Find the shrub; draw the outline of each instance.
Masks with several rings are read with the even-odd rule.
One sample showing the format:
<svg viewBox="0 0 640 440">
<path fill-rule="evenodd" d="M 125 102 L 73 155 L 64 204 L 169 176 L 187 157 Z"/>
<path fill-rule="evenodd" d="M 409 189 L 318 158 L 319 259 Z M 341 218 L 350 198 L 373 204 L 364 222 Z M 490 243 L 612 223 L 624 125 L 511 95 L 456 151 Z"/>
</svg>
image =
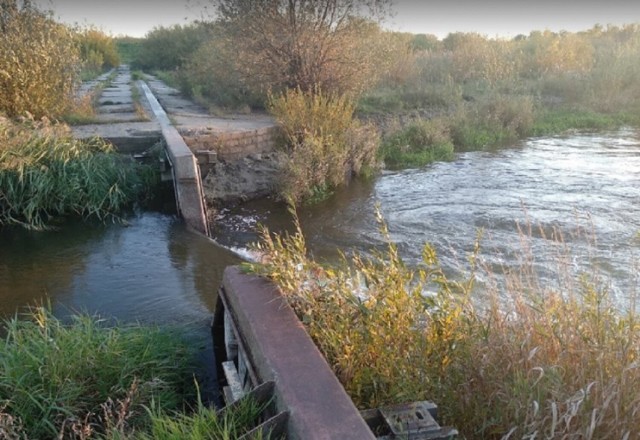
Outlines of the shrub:
<svg viewBox="0 0 640 440">
<path fill-rule="evenodd" d="M 134 68 L 138 68 L 146 70 L 173 70 L 182 66 L 208 37 L 208 25 L 204 23 L 194 23 L 184 26 L 180 25 L 176 25 L 169 27 L 156 27 L 147 34 L 141 44 L 137 52 L 135 61 L 133 63 Z"/>
<path fill-rule="evenodd" d="M 481 265 L 479 244 L 469 258 L 469 275 L 454 279 L 445 275 L 431 246 L 423 247 L 423 261 L 416 267 L 406 267 L 382 222 L 382 232 L 388 243 L 386 252 L 374 252 L 372 257 L 354 256 L 328 267 L 310 259 L 299 227 L 294 235 L 277 236 L 264 230 L 258 248 L 265 262 L 250 269 L 273 280 L 280 288 L 358 407 L 363 409 L 427 399 L 437 401 L 442 422 L 457 427 L 466 438 L 482 439 L 543 437 L 553 439 L 578 438 L 630 438 L 640 430 L 640 401 L 636 394 L 640 384 L 640 326 L 632 298 L 628 311 L 619 311 L 607 289 L 599 283 L 597 268 L 585 273 L 557 273 L 558 287 L 544 286 L 533 268 L 534 257 L 528 254 L 531 237 L 523 236 L 522 267 L 503 274 L 505 282 L 476 286 L 474 279 L 496 280 L 498 275 Z"/>
<path fill-rule="evenodd" d="M 12 123 L 5 119 L 0 119 L 0 226 L 16 224 L 29 228 L 44 229 L 54 217 L 73 215 L 102 219 L 114 218 L 124 209 L 142 196 L 157 176 L 148 168 L 138 165 L 131 159 L 116 153 L 110 145 L 101 140 L 82 141 L 74 139 L 63 126 L 42 122 Z"/>
<path fill-rule="evenodd" d="M 83 77 L 90 77 L 99 75 L 103 70 L 117 67 L 120 63 L 120 58 L 116 44 L 114 40 L 103 32 L 94 28 L 88 28 L 76 32 L 76 43 L 79 49 L 83 73 Z"/>
<path fill-rule="evenodd" d="M 66 27 L 55 22 L 44 13 L 36 9 L 28 1 L 22 6 L 14 0 L 1 0 L 0 21 L 0 85 L 0 112 L 10 117 L 32 115 L 38 119 L 44 116 L 56 117 L 62 114 L 70 105 L 77 82 L 78 53 L 74 41 L 73 33 Z"/>
<path fill-rule="evenodd" d="M 289 153 L 280 190 L 281 197 L 298 203 L 315 195 L 329 192 L 334 188 L 347 182 L 353 174 L 357 174 L 363 169 L 375 167 L 375 155 L 378 144 L 378 136 L 372 126 L 353 121 L 354 105 L 349 97 L 323 94 L 320 90 L 314 93 L 298 90 L 287 90 L 281 95 L 270 97 L 269 108 L 281 126 L 287 149 Z"/>
<path fill-rule="evenodd" d="M 221 108 L 236 109 L 247 105 L 251 107 L 264 108 L 265 97 L 263 93 L 257 93 L 245 82 L 241 79 L 235 64 L 235 50 L 228 40 L 224 38 L 218 27 L 212 31 L 215 37 L 203 43 L 187 60 L 176 76 L 181 90 L 198 100 Z"/>
<path fill-rule="evenodd" d="M 534 124 L 535 112 L 533 101 L 529 96 L 504 96 L 498 95 L 489 97 L 485 102 L 467 104 L 450 117 L 451 138 L 457 151 L 466 151 L 481 150 L 499 147 L 517 140 L 530 134 Z"/>
<path fill-rule="evenodd" d="M 453 159 L 454 150 L 444 118 L 431 120 L 418 120 L 407 125 L 400 130 L 391 134 L 384 139 L 380 151 L 383 160 L 387 166 L 393 168 L 413 166 L 418 167 L 437 161 Z"/>
</svg>

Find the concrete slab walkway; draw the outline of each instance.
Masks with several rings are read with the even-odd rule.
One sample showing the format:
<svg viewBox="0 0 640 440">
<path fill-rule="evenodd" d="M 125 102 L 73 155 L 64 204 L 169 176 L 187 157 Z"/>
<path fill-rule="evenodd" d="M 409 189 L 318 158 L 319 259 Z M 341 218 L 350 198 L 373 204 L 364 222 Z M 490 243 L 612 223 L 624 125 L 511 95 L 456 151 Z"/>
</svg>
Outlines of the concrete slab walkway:
<svg viewBox="0 0 640 440">
<path fill-rule="evenodd" d="M 105 83 L 109 83 L 101 91 L 97 101 L 98 105 L 96 109 L 95 123 L 71 127 L 75 137 L 82 138 L 101 137 L 111 142 L 123 153 L 138 153 L 144 151 L 161 139 L 162 134 L 159 123 L 153 119 L 153 115 L 144 99 L 139 99 L 141 93 L 136 83 L 132 81 L 130 67 L 123 65 L 112 72 L 116 75 L 110 80 L 111 71 L 92 81 L 82 85 L 80 92 L 86 94 Z"/>
</svg>

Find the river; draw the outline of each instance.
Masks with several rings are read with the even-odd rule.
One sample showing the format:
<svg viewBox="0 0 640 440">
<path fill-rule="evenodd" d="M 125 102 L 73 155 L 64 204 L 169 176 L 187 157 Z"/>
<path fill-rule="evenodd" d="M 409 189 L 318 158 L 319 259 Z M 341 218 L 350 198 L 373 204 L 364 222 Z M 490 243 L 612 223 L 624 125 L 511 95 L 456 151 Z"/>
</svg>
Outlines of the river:
<svg viewBox="0 0 640 440">
<path fill-rule="evenodd" d="M 640 131 L 625 128 L 611 133 L 577 134 L 528 140 L 513 147 L 493 152 L 472 152 L 459 155 L 455 161 L 435 164 L 419 169 L 384 173 L 370 182 L 356 182 L 315 207 L 301 209 L 299 214 L 310 249 L 318 259 L 336 259 L 338 249 L 364 252 L 384 246 L 374 215 L 378 204 L 407 263 L 418 264 L 423 243 L 428 242 L 435 246 L 446 270 L 454 274 L 467 271 L 465 260 L 480 229 L 484 231 L 480 261 L 495 273 L 530 262 L 549 283 L 557 282 L 551 269 L 556 267 L 558 255 L 563 253 L 563 263 L 575 272 L 598 270 L 622 304 L 628 304 L 638 290 L 637 265 L 640 249 Z M 224 267 L 242 261 L 225 247 L 241 253 L 256 239 L 255 226 L 260 222 L 275 230 L 290 229 L 291 219 L 282 205 L 264 199 L 221 211 L 213 236 L 220 245 L 187 230 L 174 215 L 148 212 L 130 216 L 125 224 L 68 224 L 55 231 L 31 232 L 15 229 L 0 230 L 0 317 L 9 317 L 22 307 L 49 300 L 58 316 L 82 310 L 121 320 L 184 325 L 199 329 L 207 328 Z M 520 235 L 518 225 L 525 231 L 531 225 L 531 234 Z M 562 232 L 562 244 L 551 238 Z"/>
<path fill-rule="evenodd" d="M 470 152 L 459 155 L 455 161 L 438 163 L 419 169 L 384 173 L 372 182 L 357 182 L 319 205 L 298 212 L 309 247 L 317 258 L 335 259 L 336 249 L 366 251 L 384 246 L 375 217 L 376 205 L 380 208 L 390 230 L 392 240 L 397 243 L 405 260 L 411 265 L 420 262 L 422 246 L 426 241 L 435 247 L 446 270 L 454 275 L 468 271 L 467 256 L 472 252 L 478 232 L 482 231 L 480 262 L 486 269 L 478 275 L 481 281 L 491 275 L 505 271 L 534 270 L 539 282 L 559 287 L 565 271 L 574 279 L 582 273 L 598 273 L 601 282 L 623 306 L 631 304 L 640 286 L 637 276 L 640 251 L 640 131 L 628 128 L 606 133 L 574 133 L 561 136 L 529 139 L 509 148 L 491 152 Z M 221 212 L 216 238 L 227 245 L 241 248 L 255 240 L 254 225 L 261 223 L 276 231 L 291 225 L 281 206 L 263 200 Z"/>
</svg>

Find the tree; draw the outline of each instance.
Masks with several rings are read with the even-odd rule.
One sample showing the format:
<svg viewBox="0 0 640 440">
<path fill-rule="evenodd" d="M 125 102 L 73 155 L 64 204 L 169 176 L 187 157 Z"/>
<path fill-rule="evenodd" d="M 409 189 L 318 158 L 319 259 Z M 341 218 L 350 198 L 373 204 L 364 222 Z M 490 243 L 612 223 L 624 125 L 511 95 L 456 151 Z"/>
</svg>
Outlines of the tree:
<svg viewBox="0 0 640 440">
<path fill-rule="evenodd" d="M 236 68 L 247 86 L 251 88 L 274 89 L 297 88 L 307 92 L 317 88 L 327 91 L 342 93 L 359 93 L 377 78 L 376 60 L 384 54 L 384 44 L 377 44 L 382 31 L 377 23 L 389 13 L 390 0 L 212 0 L 219 20 L 225 31 L 228 47 L 234 48 Z"/>
</svg>

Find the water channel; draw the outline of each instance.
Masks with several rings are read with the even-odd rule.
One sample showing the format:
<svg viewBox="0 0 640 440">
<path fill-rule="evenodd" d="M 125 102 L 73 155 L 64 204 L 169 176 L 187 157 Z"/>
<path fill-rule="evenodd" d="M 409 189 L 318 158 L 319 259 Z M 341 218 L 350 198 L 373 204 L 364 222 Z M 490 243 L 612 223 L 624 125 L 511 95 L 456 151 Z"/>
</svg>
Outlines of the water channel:
<svg viewBox="0 0 640 440">
<path fill-rule="evenodd" d="M 465 254 L 471 251 L 478 230 L 483 228 L 482 262 L 495 269 L 520 265 L 523 243 L 517 227 L 532 225 L 531 237 L 525 241 L 541 273 L 553 265 L 559 246 L 550 238 L 560 230 L 570 259 L 567 263 L 577 271 L 589 269 L 593 263 L 606 275 L 609 285 L 624 305 L 638 289 L 637 262 L 640 252 L 640 132 L 629 128 L 609 133 L 577 134 L 528 140 L 510 148 L 493 152 L 462 153 L 455 161 L 407 171 L 386 172 L 370 182 L 357 182 L 315 207 L 301 209 L 299 213 L 310 249 L 319 258 L 335 259 L 337 249 L 366 251 L 384 245 L 375 220 L 375 209 L 378 204 L 407 263 L 418 263 L 424 241 L 434 244 L 445 267 L 453 272 L 464 269 Z M 131 216 L 126 223 L 101 225 L 69 224 L 50 232 L 29 232 L 16 229 L 0 230 L 0 318 L 11 316 L 22 307 L 49 300 L 58 316 L 82 310 L 127 322 L 135 321 L 182 325 L 193 328 L 196 335 L 206 334 L 223 268 L 242 260 L 228 248 L 242 251 L 256 238 L 255 225 L 262 222 L 275 231 L 290 227 L 292 221 L 283 206 L 265 199 L 221 211 L 214 237 L 222 246 L 187 230 L 172 214 L 148 212 Z"/>
<path fill-rule="evenodd" d="M 460 154 L 454 162 L 439 163 L 420 169 L 384 173 L 372 182 L 357 182 L 320 205 L 300 210 L 299 215 L 309 247 L 316 257 L 331 259 L 336 257 L 336 249 L 366 251 L 385 246 L 374 215 L 378 205 L 406 262 L 413 265 L 420 261 L 423 243 L 428 242 L 435 246 L 445 269 L 453 273 L 465 273 L 466 256 L 472 251 L 477 234 L 482 230 L 481 259 L 487 274 L 521 270 L 524 265 L 536 271 L 538 280 L 549 285 L 560 283 L 558 277 L 565 271 L 575 280 L 581 273 L 597 271 L 603 284 L 623 307 L 630 304 L 640 287 L 637 277 L 640 247 L 640 131 L 631 128 L 605 133 L 574 133 L 561 136 L 530 139 L 510 148 L 491 152 L 473 152 Z M 221 212 L 217 231 L 218 239 L 227 245 L 241 248 L 257 238 L 252 231 L 255 224 L 262 223 L 277 231 L 291 222 L 282 208 L 263 200 Z"/>
</svg>

